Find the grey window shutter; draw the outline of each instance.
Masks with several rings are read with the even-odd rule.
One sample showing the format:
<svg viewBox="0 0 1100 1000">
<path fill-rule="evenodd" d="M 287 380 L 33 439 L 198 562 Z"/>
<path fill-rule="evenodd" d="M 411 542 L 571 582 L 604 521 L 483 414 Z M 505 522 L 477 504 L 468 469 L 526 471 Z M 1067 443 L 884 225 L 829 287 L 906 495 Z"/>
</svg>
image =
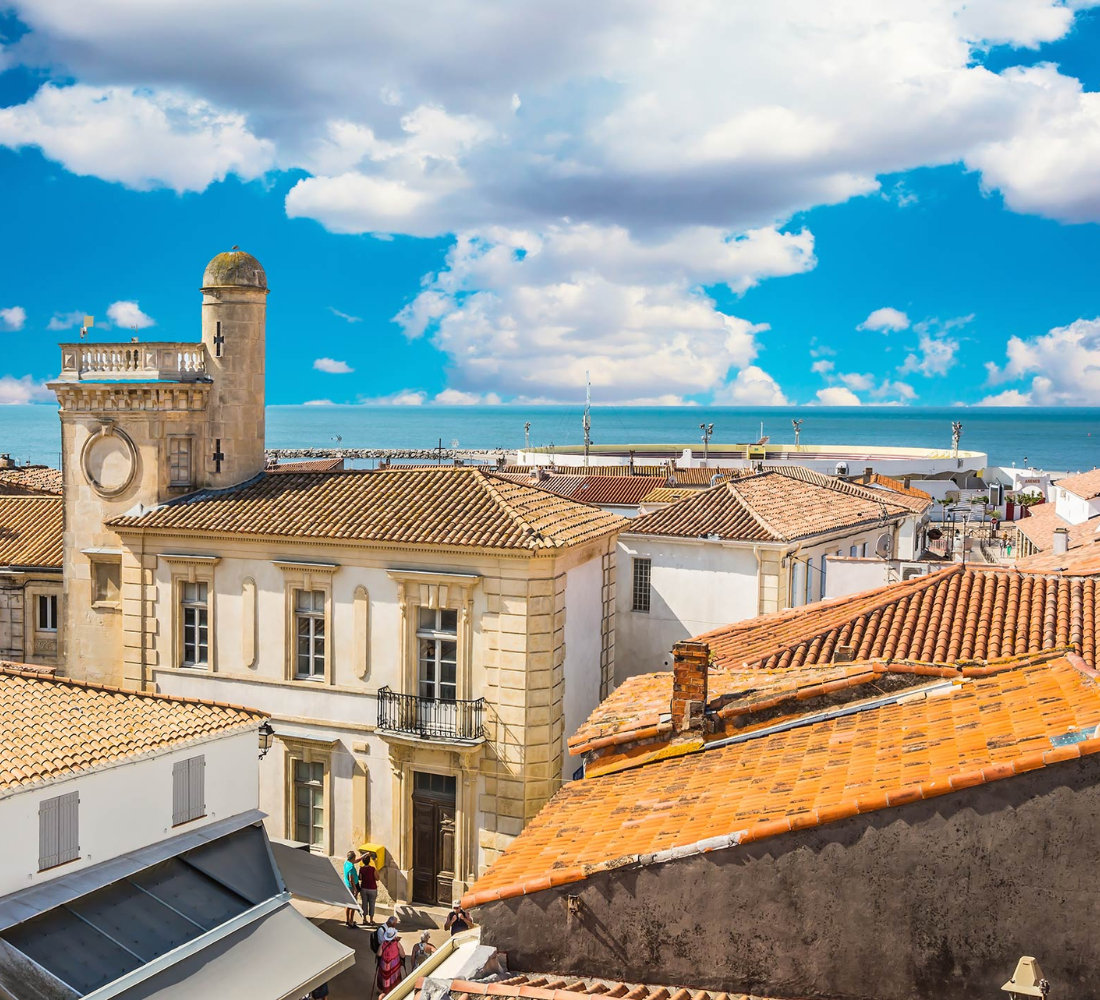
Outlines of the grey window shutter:
<svg viewBox="0 0 1100 1000">
<path fill-rule="evenodd" d="M 189 785 L 189 761 L 185 760 L 173 763 L 173 826 L 179 825 L 187 821 Z"/>
<path fill-rule="evenodd" d="M 39 869 L 43 870 L 59 864 L 60 851 L 59 836 L 59 798 L 51 798 L 40 802 L 39 811 L 40 838 L 39 859 Z"/>
<path fill-rule="evenodd" d="M 205 758 L 203 754 L 189 760 L 190 772 L 189 819 L 194 819 L 205 815 L 205 785 L 204 781 L 205 767 Z"/>
<path fill-rule="evenodd" d="M 73 792 L 59 797 L 59 835 L 60 863 L 76 860 L 80 856 L 79 837 L 79 793 Z"/>
</svg>

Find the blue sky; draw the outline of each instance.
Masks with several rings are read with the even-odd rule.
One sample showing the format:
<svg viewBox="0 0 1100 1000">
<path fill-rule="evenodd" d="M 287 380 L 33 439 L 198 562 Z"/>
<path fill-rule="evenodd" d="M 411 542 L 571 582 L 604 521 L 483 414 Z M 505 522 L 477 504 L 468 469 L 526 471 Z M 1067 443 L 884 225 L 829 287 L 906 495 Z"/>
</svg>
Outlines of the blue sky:
<svg viewBox="0 0 1100 1000">
<path fill-rule="evenodd" d="M 219 21 L 201 14 L 208 1 L 134 5 L 118 0 L 14 0 L 0 23 L 0 355 L 0 403 L 49 400 L 41 385 L 58 370 L 57 343 L 74 336 L 73 315 L 94 313 L 97 338 L 198 338 L 198 282 L 207 258 L 236 243 L 260 257 L 269 274 L 268 398 L 270 403 L 577 401 L 589 370 L 597 401 L 634 402 L 1094 405 L 1100 390 L 1100 64 L 1100 13 L 1083 0 L 931 0 L 920 13 L 892 0 L 835 4 L 785 0 L 733 15 L 720 3 L 607 4 L 575 31 L 580 2 L 513 8 L 410 3 L 381 13 L 325 1 L 307 16 L 291 2 L 267 3 L 261 29 L 247 2 Z"/>
</svg>

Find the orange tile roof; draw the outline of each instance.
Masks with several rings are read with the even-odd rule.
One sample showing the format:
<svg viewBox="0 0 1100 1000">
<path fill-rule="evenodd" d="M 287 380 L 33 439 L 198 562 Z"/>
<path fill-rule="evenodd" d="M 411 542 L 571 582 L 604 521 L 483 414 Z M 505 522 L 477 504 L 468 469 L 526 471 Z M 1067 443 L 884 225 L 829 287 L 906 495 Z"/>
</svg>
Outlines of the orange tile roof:
<svg viewBox="0 0 1100 1000">
<path fill-rule="evenodd" d="M 82 771 L 218 732 L 257 726 L 267 715 L 256 710 L 228 704 L 132 691 L 82 682 L 9 666 L 0 668 L 0 790 Z"/>
<path fill-rule="evenodd" d="M 708 687 L 712 705 L 745 686 L 747 670 L 753 684 L 760 670 L 767 672 L 830 665 L 839 646 L 852 647 L 854 660 L 910 660 L 946 665 L 989 660 L 1073 646 L 1091 667 L 1098 663 L 1097 631 L 1100 626 L 1100 580 L 1085 575 L 1024 573 L 988 566 L 976 568 L 954 564 L 925 576 L 856 594 L 737 622 L 695 637 L 708 644 L 713 658 Z M 595 710 L 568 743 L 575 754 L 588 751 L 596 741 L 651 728 L 669 708 L 672 686 L 670 671 L 632 676 Z"/>
<path fill-rule="evenodd" d="M 641 499 L 640 503 L 672 503 L 687 497 L 698 495 L 699 490 L 688 487 L 661 487 L 653 490 Z"/>
<path fill-rule="evenodd" d="M 765 727 L 740 740 L 601 777 L 567 783 L 462 900 L 471 906 L 570 883 L 623 865 L 657 863 L 685 855 L 723 849 L 960 790 L 1099 752 L 1100 692 L 1094 676 L 1073 653 L 1049 662 L 1010 664 L 971 680 L 936 680 L 888 700 L 810 717 L 780 730 Z M 1054 747 L 1051 739 L 1073 733 L 1082 741 Z"/>
<path fill-rule="evenodd" d="M 1088 472 L 1068 477 L 1055 481 L 1055 485 L 1072 493 L 1084 499 L 1093 499 L 1100 496 L 1100 469 L 1094 469 Z"/>
<path fill-rule="evenodd" d="M 893 501 L 908 506 L 911 510 L 922 512 L 932 505 L 933 497 L 929 493 L 911 486 L 906 486 L 902 481 L 879 474 L 872 474 L 869 479 L 861 476 L 858 481 L 860 484 L 875 487 L 893 493 Z"/>
<path fill-rule="evenodd" d="M 1050 573 L 1059 572 L 1071 575 L 1084 576 L 1100 574 L 1100 534 L 1062 554 L 1044 552 L 1015 561 L 1014 568 L 1020 572 L 1037 573 Z"/>
<path fill-rule="evenodd" d="M 668 465 L 634 465 L 632 470 L 628 464 L 621 465 L 597 466 L 566 465 L 556 466 L 507 465 L 500 467 L 499 472 L 505 474 L 530 474 L 533 469 L 542 468 L 555 475 L 587 475 L 610 476 L 639 475 L 668 477 Z"/>
<path fill-rule="evenodd" d="M 612 1000 L 713 1000 L 767 1000 L 759 996 L 686 987 L 632 984 L 614 980 L 551 973 L 539 974 L 527 972 L 523 973 L 509 973 L 489 981 L 452 980 L 448 987 L 451 1000 L 471 1000 L 487 996 L 501 1000 L 576 1000 L 578 995 L 603 997 Z M 422 989 L 425 978 L 421 977 L 416 984 L 418 991 Z"/>
<path fill-rule="evenodd" d="M 267 471 L 278 474 L 289 474 L 319 472 L 344 471 L 344 457 L 310 460 L 281 462 Z"/>
<path fill-rule="evenodd" d="M 0 495 L 62 495 L 62 475 L 60 471 L 43 465 L 0 468 Z"/>
<path fill-rule="evenodd" d="M 427 468 L 419 470 L 355 470 L 327 473 L 262 475 L 238 487 L 217 491 L 202 491 L 167 503 L 142 515 L 117 517 L 107 522 L 111 527 L 148 529 L 173 533 L 203 532 L 480 548 L 546 550 L 582 543 L 618 532 L 627 522 L 617 515 L 530 486 L 512 483 L 475 468 Z"/>
<path fill-rule="evenodd" d="M 889 495 L 796 467 L 786 467 L 728 481 L 665 508 L 646 514 L 630 522 L 629 533 L 693 538 L 713 536 L 728 540 L 765 541 L 790 541 L 840 529 L 872 524 L 912 513 L 911 509 L 894 501 Z"/>
<path fill-rule="evenodd" d="M 576 501 L 596 505 L 619 505 L 630 506 L 637 505 L 645 495 L 665 483 L 666 477 L 641 476 L 571 475 L 555 474 L 539 480 L 527 475 L 496 473 L 497 477 L 523 485 L 530 485 Z"/>
<path fill-rule="evenodd" d="M 1024 535 L 1041 551 L 1051 550 L 1053 543 L 1053 536 L 1055 528 L 1066 528 L 1068 533 L 1068 547 L 1073 548 L 1096 539 L 1100 526 L 1100 518 L 1094 518 L 1075 525 L 1067 521 L 1056 512 L 1056 506 L 1053 502 L 1030 506 L 1028 516 L 1012 522 L 1018 532 Z"/>
<path fill-rule="evenodd" d="M 23 567 L 61 568 L 63 555 L 63 499 L 59 496 L 0 496 L 0 566 Z"/>
</svg>

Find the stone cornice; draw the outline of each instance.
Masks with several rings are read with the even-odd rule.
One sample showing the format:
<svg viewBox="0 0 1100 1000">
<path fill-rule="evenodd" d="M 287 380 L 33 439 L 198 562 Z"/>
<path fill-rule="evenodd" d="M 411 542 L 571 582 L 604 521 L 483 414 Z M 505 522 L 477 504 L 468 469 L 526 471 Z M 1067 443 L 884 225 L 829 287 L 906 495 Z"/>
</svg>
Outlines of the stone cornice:
<svg viewBox="0 0 1100 1000">
<path fill-rule="evenodd" d="M 121 382 L 105 383 L 83 382 L 50 382 L 47 387 L 56 393 L 62 411 L 100 413 L 147 411 L 202 411 L 206 409 L 212 382 Z"/>
</svg>

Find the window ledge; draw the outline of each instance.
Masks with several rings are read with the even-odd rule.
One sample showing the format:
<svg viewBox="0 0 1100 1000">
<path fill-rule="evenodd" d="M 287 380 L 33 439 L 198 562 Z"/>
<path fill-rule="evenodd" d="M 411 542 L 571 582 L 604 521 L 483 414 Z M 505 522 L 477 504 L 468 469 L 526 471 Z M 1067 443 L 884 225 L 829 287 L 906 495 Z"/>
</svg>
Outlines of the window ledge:
<svg viewBox="0 0 1100 1000">
<path fill-rule="evenodd" d="M 93 610 L 102 611 L 119 612 L 121 609 L 121 602 L 98 601 L 94 601 L 91 606 Z"/>
</svg>

